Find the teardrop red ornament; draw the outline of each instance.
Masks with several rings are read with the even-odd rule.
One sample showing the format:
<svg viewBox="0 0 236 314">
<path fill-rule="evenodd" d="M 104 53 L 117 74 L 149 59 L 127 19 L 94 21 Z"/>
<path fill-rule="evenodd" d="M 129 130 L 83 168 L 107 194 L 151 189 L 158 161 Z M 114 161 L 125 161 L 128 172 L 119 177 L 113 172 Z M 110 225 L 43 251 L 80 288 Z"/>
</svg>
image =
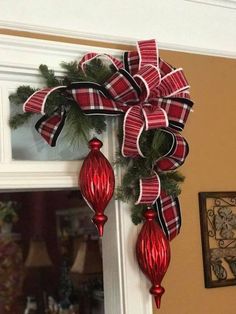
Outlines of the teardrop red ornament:
<svg viewBox="0 0 236 314">
<path fill-rule="evenodd" d="M 89 141 L 89 147 L 91 150 L 83 162 L 79 177 L 79 184 L 82 195 L 85 200 L 89 206 L 95 213 L 95 214 L 92 220 L 97 227 L 100 238 L 101 236 L 102 238 L 104 225 L 107 220 L 107 216 L 104 215 L 104 211 L 113 195 L 114 191 L 115 182 L 114 173 L 112 168 L 109 162 L 100 150 L 103 144 L 101 141 L 96 138 Z"/>
<path fill-rule="evenodd" d="M 144 274 L 148 277 L 152 284 L 150 291 L 154 296 L 157 308 L 160 308 L 161 297 L 165 290 L 161 285 L 161 282 L 166 272 L 169 265 L 170 259 L 170 249 L 169 242 L 166 237 L 162 230 L 156 221 L 155 222 L 156 213 L 152 208 L 148 208 L 144 215 L 146 220 L 140 232 L 137 240 L 136 249 L 136 254 L 139 265 Z"/>
</svg>

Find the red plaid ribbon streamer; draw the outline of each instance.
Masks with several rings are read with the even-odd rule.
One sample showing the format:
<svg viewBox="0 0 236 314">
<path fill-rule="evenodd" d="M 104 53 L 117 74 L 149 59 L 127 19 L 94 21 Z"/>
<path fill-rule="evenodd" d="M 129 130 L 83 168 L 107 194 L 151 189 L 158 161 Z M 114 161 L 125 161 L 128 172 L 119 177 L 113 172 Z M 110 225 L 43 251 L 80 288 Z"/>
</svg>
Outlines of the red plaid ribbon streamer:
<svg viewBox="0 0 236 314">
<path fill-rule="evenodd" d="M 65 90 L 70 94 L 86 114 L 125 114 L 123 127 L 124 131 L 122 150 L 123 156 L 130 157 L 144 156 L 139 145 L 139 139 L 142 132 L 152 129 L 160 128 L 169 134 L 172 140 L 171 149 L 160 159 L 156 161 L 155 167 L 156 171 L 174 170 L 183 163 L 188 153 L 188 145 L 186 141 L 177 131 L 182 131 L 187 119 L 193 103 L 190 99 L 189 92 L 189 86 L 182 69 L 175 69 L 163 60 L 159 58 L 156 40 L 138 41 L 137 51 L 125 52 L 123 62 L 109 55 L 104 55 L 115 66 L 116 72 L 102 85 L 91 82 L 84 82 L 72 83 L 69 87 L 62 86 L 44 89 L 33 94 L 24 105 L 24 111 L 39 112 L 44 113 L 44 106 L 47 98 L 51 92 Z M 65 113 L 56 113 L 51 117 L 44 117 L 37 123 L 37 129 L 50 145 L 55 145 L 59 132 L 64 124 Z M 155 174 L 151 177 L 140 180 L 140 195 L 137 203 L 145 203 L 150 204 L 155 203 L 160 191 L 159 177 Z M 84 56 L 78 65 L 84 70 L 87 63 L 94 59 L 102 56 L 95 53 L 89 53 Z M 178 210 L 172 210 L 173 216 L 178 220 Z M 162 192 L 160 199 L 163 204 L 167 204 Z M 170 220 L 170 215 L 165 214 L 166 222 Z M 167 229 L 171 230 L 172 226 L 167 224 Z M 170 231 L 172 238 L 175 233 Z"/>
<path fill-rule="evenodd" d="M 45 115 L 40 119 L 38 121 L 35 126 L 36 129 L 50 146 L 54 147 L 56 144 L 57 139 L 64 125 L 66 116 L 66 113 L 64 109 L 62 109 L 61 112 L 54 112 L 54 114 L 53 115 L 49 117 Z"/>
<path fill-rule="evenodd" d="M 178 198 L 167 195 L 165 191 L 161 190 L 160 196 L 157 200 L 153 206 L 156 209 L 157 213 L 157 220 L 165 233 L 168 239 L 171 240 L 178 235 L 179 232 L 181 227 L 181 213 Z"/>
<path fill-rule="evenodd" d="M 47 88 L 37 91 L 31 95 L 23 105 L 23 111 L 25 112 L 29 112 L 45 114 L 44 110 L 45 104 L 47 99 L 50 94 L 57 90 L 65 90 L 66 86 L 56 86 L 58 87 L 48 88 Z"/>
</svg>

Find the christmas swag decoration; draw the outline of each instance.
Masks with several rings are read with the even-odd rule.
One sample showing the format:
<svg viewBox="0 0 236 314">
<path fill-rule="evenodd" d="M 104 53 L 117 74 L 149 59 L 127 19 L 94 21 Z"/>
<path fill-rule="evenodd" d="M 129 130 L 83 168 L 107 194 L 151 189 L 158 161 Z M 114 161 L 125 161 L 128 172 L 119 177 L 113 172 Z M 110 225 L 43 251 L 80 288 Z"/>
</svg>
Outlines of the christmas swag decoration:
<svg viewBox="0 0 236 314">
<path fill-rule="evenodd" d="M 157 307 L 160 307 L 160 298 L 164 291 L 160 284 L 169 264 L 170 256 L 169 242 L 179 233 L 181 225 L 181 216 L 178 198 L 180 191 L 179 184 L 185 179 L 176 169 L 183 164 L 188 154 L 188 144 L 181 134 L 193 104 L 190 98 L 188 83 L 181 68 L 175 69 L 159 57 L 157 45 L 155 40 L 146 40 L 137 42 L 137 50 L 124 53 L 122 61 L 110 55 L 105 54 L 87 53 L 79 62 L 63 63 L 62 67 L 67 71 L 65 77 L 60 80 L 43 64 L 39 68 L 47 83 L 47 87 L 37 91 L 27 86 L 20 86 L 15 94 L 10 95 L 10 102 L 16 104 L 23 104 L 24 113 L 13 116 L 10 121 L 11 128 L 16 128 L 26 122 L 34 113 L 43 115 L 34 127 L 50 146 L 55 146 L 59 135 L 62 129 L 75 137 L 88 139 L 88 134 L 91 129 L 101 132 L 106 128 L 104 117 L 112 115 L 119 117 L 120 124 L 119 137 L 121 150 L 115 163 L 125 168 L 121 186 L 117 188 L 117 198 L 132 203 L 132 219 L 135 224 L 142 222 L 144 216 L 146 220 L 139 236 L 136 248 L 138 262 L 141 268 L 154 285 L 150 291 L 155 296 Z M 114 175 L 110 164 L 99 150 L 102 144 L 99 140 L 93 139 L 89 144 L 91 151 L 85 160 L 81 170 L 80 179 L 81 193 L 89 205 L 95 212 L 94 221 L 101 235 L 107 218 L 104 214 L 104 210 L 113 194 L 114 186 Z"/>
</svg>

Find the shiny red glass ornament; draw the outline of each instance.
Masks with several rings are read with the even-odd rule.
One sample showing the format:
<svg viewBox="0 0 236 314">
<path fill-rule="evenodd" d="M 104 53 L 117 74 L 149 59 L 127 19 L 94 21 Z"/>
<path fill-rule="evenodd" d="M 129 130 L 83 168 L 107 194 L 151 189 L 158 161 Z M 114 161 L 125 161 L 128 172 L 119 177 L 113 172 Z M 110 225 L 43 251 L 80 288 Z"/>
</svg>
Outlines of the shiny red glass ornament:
<svg viewBox="0 0 236 314">
<path fill-rule="evenodd" d="M 113 195 L 114 191 L 115 182 L 114 173 L 112 168 L 109 162 L 100 150 L 103 144 L 101 141 L 96 138 L 89 141 L 89 147 L 91 150 L 85 159 L 82 166 L 79 177 L 79 184 L 82 195 L 85 200 L 89 206 L 95 213 L 95 214 L 92 220 L 97 227 L 100 238 L 103 234 L 104 225 L 107 220 L 107 216 L 104 215 L 104 211 L 109 202 Z"/>
<path fill-rule="evenodd" d="M 156 213 L 152 208 L 148 208 L 144 215 L 146 220 L 140 232 L 137 240 L 136 249 L 136 254 L 139 265 L 144 274 L 148 277 L 152 284 L 150 292 L 154 296 L 157 308 L 160 308 L 161 297 L 165 290 L 161 285 L 161 282 L 166 272 L 169 265 L 170 259 L 170 249 L 169 242 L 166 237 L 162 230 L 156 221 L 155 222 Z"/>
</svg>

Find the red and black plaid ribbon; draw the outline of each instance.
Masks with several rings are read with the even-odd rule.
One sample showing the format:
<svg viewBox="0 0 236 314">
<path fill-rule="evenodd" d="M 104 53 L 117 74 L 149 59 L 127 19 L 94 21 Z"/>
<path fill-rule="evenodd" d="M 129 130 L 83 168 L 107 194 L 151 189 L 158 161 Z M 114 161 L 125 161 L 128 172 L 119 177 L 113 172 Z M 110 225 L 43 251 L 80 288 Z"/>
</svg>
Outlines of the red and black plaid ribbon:
<svg viewBox="0 0 236 314">
<path fill-rule="evenodd" d="M 181 226 L 181 214 L 179 202 L 177 197 L 174 197 L 166 194 L 165 190 L 161 190 L 160 195 L 160 196 L 156 201 L 154 205 L 154 208 L 157 212 L 157 220 L 162 228 L 168 239 L 171 240 L 179 234 Z"/>
<path fill-rule="evenodd" d="M 156 40 L 146 40 L 138 42 L 137 51 L 125 52 L 123 62 L 109 55 L 99 55 L 95 53 L 86 54 L 78 65 L 85 71 L 86 64 L 95 58 L 101 57 L 109 59 L 113 64 L 116 71 L 103 85 L 91 82 L 81 82 L 73 83 L 68 86 L 60 86 L 52 89 L 48 88 L 34 93 L 24 104 L 24 111 L 39 112 L 44 113 L 44 106 L 49 94 L 55 91 L 65 91 L 69 92 L 85 114 L 124 114 L 122 154 L 128 157 L 135 157 L 140 156 L 145 157 L 139 145 L 139 139 L 142 133 L 151 129 L 161 128 L 170 135 L 172 143 L 170 150 L 160 159 L 156 161 L 155 171 L 167 171 L 176 169 L 183 163 L 188 153 L 188 144 L 179 132 L 183 130 L 193 103 L 190 99 L 189 92 L 189 86 L 182 69 L 175 69 L 163 60 L 159 58 Z M 61 129 L 65 120 L 65 113 L 56 113 L 51 117 L 43 117 L 37 124 L 37 129 L 49 144 L 54 146 Z M 155 172 L 152 177 L 140 179 L 140 195 L 137 203 L 153 204 L 160 195 L 160 181 Z M 179 212 L 173 210 L 178 221 Z M 179 227 L 176 223 L 176 234 Z M 164 199 L 161 195 L 159 200 Z M 170 234 L 175 234 L 173 230 Z"/>
<path fill-rule="evenodd" d="M 64 108 L 62 108 L 60 112 L 56 111 L 55 111 L 53 115 L 49 116 L 45 115 L 40 119 L 37 122 L 35 126 L 36 129 L 50 146 L 54 147 L 56 144 L 57 139 L 64 125 L 66 116 L 66 112 Z"/>
</svg>

